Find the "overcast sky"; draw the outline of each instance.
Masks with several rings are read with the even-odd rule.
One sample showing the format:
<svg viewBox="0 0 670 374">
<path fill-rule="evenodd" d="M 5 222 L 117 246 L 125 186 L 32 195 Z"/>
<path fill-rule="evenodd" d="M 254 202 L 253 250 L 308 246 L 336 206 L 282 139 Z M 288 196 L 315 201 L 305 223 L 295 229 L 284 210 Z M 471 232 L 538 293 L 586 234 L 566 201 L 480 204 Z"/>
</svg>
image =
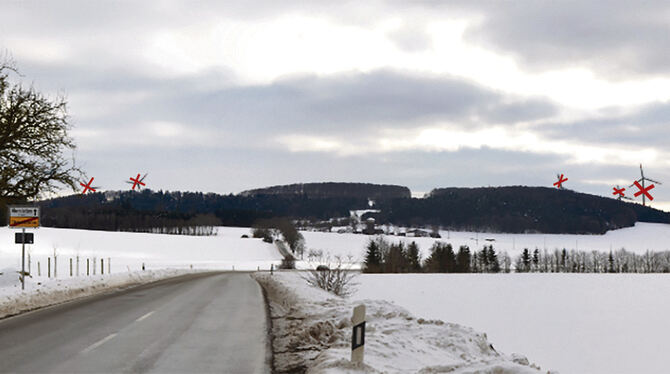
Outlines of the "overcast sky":
<svg viewBox="0 0 670 374">
<path fill-rule="evenodd" d="M 650 177 L 669 183 L 653 189 L 654 206 L 670 210 L 670 10 L 667 2 L 572 1 L 568 2 L 522 1 L 385 1 L 293 1 L 106 2 L 85 0 L 61 2 L 3 1 L 0 5 L 0 47 L 11 55 L 23 76 L 13 78 L 53 96 L 61 94 L 68 98 L 74 137 L 78 145 L 77 159 L 98 186 L 108 190 L 129 188 L 123 181 L 136 174 L 148 172 L 148 188 L 229 193 L 262 186 L 299 182 L 341 181 L 401 184 L 419 195 L 436 187 L 517 185 L 552 186 L 558 172 L 568 176 L 567 188 L 611 197 L 614 184 L 628 185 L 638 178 L 640 162 Z"/>
</svg>

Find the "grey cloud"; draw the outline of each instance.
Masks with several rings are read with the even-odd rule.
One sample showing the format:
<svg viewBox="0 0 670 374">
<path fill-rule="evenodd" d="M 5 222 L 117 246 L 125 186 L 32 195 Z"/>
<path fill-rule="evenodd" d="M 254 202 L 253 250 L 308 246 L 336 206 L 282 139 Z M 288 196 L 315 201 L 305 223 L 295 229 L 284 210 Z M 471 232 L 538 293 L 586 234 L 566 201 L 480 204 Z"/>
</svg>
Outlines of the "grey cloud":
<svg viewBox="0 0 670 374">
<path fill-rule="evenodd" d="M 483 44 L 490 48 L 515 55 L 520 62 L 528 68 L 535 69 L 587 66 L 598 74 L 614 80 L 627 79 L 632 75 L 665 75 L 670 72 L 670 56 L 666 52 L 670 44 L 670 3 L 658 1 L 631 2 L 618 1 L 579 1 L 557 2 L 517 1 L 513 3 L 501 2 L 468 2 L 464 6 L 483 15 L 484 19 L 482 24 L 467 31 L 465 36 L 468 40 Z"/>
<path fill-rule="evenodd" d="M 620 146 L 634 146 L 640 148 L 652 147 L 661 150 L 667 150 L 670 145 L 670 103 L 654 103 L 639 108 L 631 113 L 622 115 L 606 115 L 602 117 L 566 123 L 549 123 L 539 126 L 536 130 L 551 138 L 585 141 L 591 143 L 608 144 L 613 147 Z M 617 108 L 609 108 L 610 112 L 618 112 Z"/>
<path fill-rule="evenodd" d="M 324 78 L 314 76 L 289 78 L 267 85 L 248 87 L 228 87 L 210 91 L 176 92 L 170 97 L 160 97 L 139 103 L 133 108 L 128 108 L 131 113 L 145 112 L 145 116 L 167 116 L 178 121 L 196 120 L 209 126 L 220 126 L 224 128 L 242 128 L 246 131 L 323 133 L 391 127 L 403 128 L 419 126 L 433 120 L 446 120 L 472 127 L 477 125 L 471 120 L 475 117 L 498 123 L 509 124 L 555 114 L 557 109 L 549 102 L 542 100 L 528 100 L 505 96 L 459 79 L 432 78 L 387 71 L 380 71 L 367 74 L 342 74 Z"/>
</svg>

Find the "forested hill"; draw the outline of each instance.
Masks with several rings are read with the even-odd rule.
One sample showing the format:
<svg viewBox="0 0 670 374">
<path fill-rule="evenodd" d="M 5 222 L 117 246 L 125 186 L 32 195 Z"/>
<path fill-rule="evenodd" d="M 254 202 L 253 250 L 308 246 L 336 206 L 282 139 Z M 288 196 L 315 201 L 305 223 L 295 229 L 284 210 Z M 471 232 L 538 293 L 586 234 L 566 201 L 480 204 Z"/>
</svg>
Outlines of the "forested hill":
<svg viewBox="0 0 670 374">
<path fill-rule="evenodd" d="M 389 223 L 406 226 L 439 226 L 452 229 L 505 232 L 582 233 L 600 234 L 612 229 L 633 226 L 636 221 L 670 223 L 670 214 L 638 204 L 622 202 L 614 199 L 562 190 L 539 187 L 499 187 L 495 188 L 456 188 L 436 189 L 426 198 L 395 197 L 375 200 L 375 208 L 382 211 L 375 216 L 378 223 Z M 250 193 L 235 195 L 204 194 L 197 192 L 169 192 L 144 190 L 140 192 L 126 191 L 75 195 L 39 202 L 42 207 L 42 223 L 46 226 L 109 230 L 145 230 L 152 227 L 171 227 L 183 225 L 207 225 L 250 226 L 259 219 L 281 217 L 317 221 L 337 217 L 348 217 L 351 210 L 368 208 L 368 198 L 374 198 L 367 190 L 353 196 L 348 193 L 329 197 L 329 193 L 319 193 L 317 198 L 308 194 L 272 194 Z"/>
<path fill-rule="evenodd" d="M 540 187 L 511 186 L 511 187 L 477 188 L 454 188 L 434 189 L 425 199 L 395 200 L 378 208 L 382 209 L 381 220 L 406 225 L 428 225 L 435 224 L 456 229 L 518 233 L 523 232 L 564 233 L 591 233 L 600 234 L 612 229 L 632 226 L 636 222 L 670 223 L 670 213 L 637 204 L 568 190 Z"/>
<path fill-rule="evenodd" d="M 266 195 L 285 196 L 289 197 L 296 196 L 304 196 L 311 199 L 336 198 L 355 198 L 384 199 L 407 198 L 411 198 L 411 193 L 409 188 L 403 186 L 391 185 L 383 185 L 364 183 L 340 183 L 329 182 L 325 183 L 304 183 L 269 187 L 265 188 L 244 191 L 239 195 L 244 196 L 255 196 Z"/>
</svg>

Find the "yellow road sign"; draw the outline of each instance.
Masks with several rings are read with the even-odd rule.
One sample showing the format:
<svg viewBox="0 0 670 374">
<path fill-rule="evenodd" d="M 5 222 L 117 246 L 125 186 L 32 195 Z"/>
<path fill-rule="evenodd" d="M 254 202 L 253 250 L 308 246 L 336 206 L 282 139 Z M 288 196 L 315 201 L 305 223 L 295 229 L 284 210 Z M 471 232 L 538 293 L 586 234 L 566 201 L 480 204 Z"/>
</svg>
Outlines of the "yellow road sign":
<svg viewBox="0 0 670 374">
<path fill-rule="evenodd" d="M 40 226 L 40 208 L 36 206 L 9 206 L 9 215 L 9 226 L 12 228 L 34 228 Z"/>
<path fill-rule="evenodd" d="M 32 228 L 39 227 L 39 217 L 10 217 L 10 227 L 15 228 Z"/>
</svg>

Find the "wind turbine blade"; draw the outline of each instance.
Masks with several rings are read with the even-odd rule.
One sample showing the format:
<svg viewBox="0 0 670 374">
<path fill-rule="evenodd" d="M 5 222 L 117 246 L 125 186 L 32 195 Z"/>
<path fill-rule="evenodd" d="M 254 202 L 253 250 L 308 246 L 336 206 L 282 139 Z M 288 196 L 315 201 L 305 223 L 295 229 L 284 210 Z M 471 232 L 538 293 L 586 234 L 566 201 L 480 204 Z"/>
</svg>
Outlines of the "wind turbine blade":
<svg viewBox="0 0 670 374">
<path fill-rule="evenodd" d="M 649 178 L 645 178 L 646 180 L 657 184 L 662 184 L 662 183 Z"/>
</svg>

